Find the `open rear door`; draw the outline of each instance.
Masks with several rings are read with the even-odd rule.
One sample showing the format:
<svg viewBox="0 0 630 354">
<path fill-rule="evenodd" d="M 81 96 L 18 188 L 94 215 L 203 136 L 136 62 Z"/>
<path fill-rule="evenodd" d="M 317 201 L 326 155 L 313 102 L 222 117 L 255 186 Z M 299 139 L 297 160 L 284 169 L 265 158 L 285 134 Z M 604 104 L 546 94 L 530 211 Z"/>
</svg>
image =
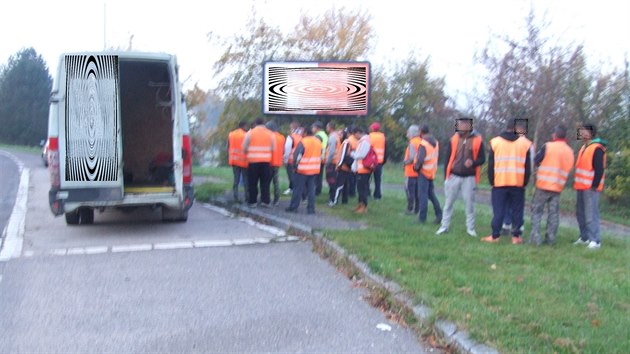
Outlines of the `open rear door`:
<svg viewBox="0 0 630 354">
<path fill-rule="evenodd" d="M 108 201 L 123 200 L 122 154 L 119 85 L 119 58 L 115 55 L 87 55 L 65 55 L 63 75 L 60 81 L 60 92 L 65 92 L 65 102 L 59 113 L 59 130 L 60 178 L 61 190 L 68 192 L 66 202 L 99 201 Z"/>
</svg>

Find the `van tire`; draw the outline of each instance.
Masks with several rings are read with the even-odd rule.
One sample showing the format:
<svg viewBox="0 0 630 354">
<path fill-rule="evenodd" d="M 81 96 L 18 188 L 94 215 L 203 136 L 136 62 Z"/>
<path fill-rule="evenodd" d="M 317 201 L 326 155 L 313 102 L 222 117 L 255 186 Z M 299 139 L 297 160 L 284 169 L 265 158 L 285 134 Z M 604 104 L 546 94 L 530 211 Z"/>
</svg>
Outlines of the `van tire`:
<svg viewBox="0 0 630 354">
<path fill-rule="evenodd" d="M 72 211 L 74 212 L 65 213 L 65 218 L 67 225 L 78 225 L 80 220 L 78 211 Z"/>
<path fill-rule="evenodd" d="M 162 221 L 165 222 L 186 222 L 188 218 L 188 211 L 180 210 L 169 209 L 165 207 L 162 207 Z"/>
<path fill-rule="evenodd" d="M 94 220 L 94 209 L 90 208 L 81 208 L 79 210 L 80 224 L 85 225 L 93 224 Z"/>
</svg>

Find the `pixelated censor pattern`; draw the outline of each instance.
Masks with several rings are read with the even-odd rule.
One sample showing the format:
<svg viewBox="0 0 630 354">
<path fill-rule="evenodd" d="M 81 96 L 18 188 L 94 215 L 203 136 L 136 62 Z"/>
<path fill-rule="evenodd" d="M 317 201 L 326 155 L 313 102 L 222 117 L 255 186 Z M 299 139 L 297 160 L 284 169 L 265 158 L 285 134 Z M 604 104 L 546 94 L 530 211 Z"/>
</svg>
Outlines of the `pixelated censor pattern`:
<svg viewBox="0 0 630 354">
<path fill-rule="evenodd" d="M 268 87 L 269 113 L 301 113 L 297 111 L 317 111 L 317 113 L 354 114 L 363 114 L 367 113 L 368 97 L 367 67 L 354 67 L 350 66 L 341 68 L 327 67 L 269 67 L 268 76 Z"/>
<path fill-rule="evenodd" d="M 118 120 L 118 93 L 119 87 L 118 56 L 106 55 L 69 55 L 65 57 L 66 75 L 66 111 L 65 118 L 66 164 L 65 175 L 66 181 L 116 181 L 118 176 L 118 144 L 117 140 Z"/>
</svg>

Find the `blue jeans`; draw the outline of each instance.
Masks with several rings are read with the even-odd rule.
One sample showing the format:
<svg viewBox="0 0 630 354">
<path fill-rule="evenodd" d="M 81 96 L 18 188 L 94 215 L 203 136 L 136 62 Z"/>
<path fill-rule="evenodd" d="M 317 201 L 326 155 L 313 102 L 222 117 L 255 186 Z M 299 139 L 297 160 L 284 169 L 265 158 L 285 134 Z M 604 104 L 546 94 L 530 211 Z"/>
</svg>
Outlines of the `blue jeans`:
<svg viewBox="0 0 630 354">
<path fill-rule="evenodd" d="M 491 196 L 493 215 L 491 226 L 492 226 L 492 235 L 494 239 L 500 237 L 501 228 L 508 208 L 511 208 L 512 212 L 512 235 L 516 237 L 521 237 L 521 227 L 523 224 L 525 196 L 525 188 L 521 187 L 492 187 Z"/>
<path fill-rule="evenodd" d="M 436 219 L 441 220 L 442 216 L 442 212 L 440 204 L 435 193 L 434 188 L 433 180 L 427 179 L 424 175 L 420 173 L 418 177 L 418 184 L 419 206 L 419 220 L 422 222 L 426 221 L 428 209 L 428 201 L 430 200 L 432 203 L 434 208 Z"/>
<path fill-rule="evenodd" d="M 576 198 L 576 215 L 580 232 L 580 238 L 584 241 L 594 241 L 598 243 L 600 242 L 600 226 L 599 203 L 600 192 L 589 190 L 578 190 Z"/>
<path fill-rule="evenodd" d="M 294 187 L 289 208 L 295 210 L 298 208 L 304 191 L 307 190 L 307 212 L 315 212 L 315 185 L 316 175 L 307 175 L 296 173 L 293 176 Z"/>
</svg>

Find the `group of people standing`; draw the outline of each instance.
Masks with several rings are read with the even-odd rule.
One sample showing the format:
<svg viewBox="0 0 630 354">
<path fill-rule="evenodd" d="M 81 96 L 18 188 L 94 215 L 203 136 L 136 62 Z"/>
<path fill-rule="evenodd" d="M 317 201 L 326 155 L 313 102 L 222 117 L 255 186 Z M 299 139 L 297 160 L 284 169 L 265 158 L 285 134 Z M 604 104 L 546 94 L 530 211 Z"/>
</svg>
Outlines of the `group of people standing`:
<svg viewBox="0 0 630 354">
<path fill-rule="evenodd" d="M 428 126 L 411 125 L 407 131 L 408 144 L 404 156 L 405 189 L 407 198 L 407 215 L 417 215 L 420 222 L 426 223 L 429 201 L 433 204 L 436 224 L 440 225 L 435 234 L 442 235 L 449 231 L 455 202 L 461 193 L 465 206 L 467 234 L 475 238 L 475 193 L 481 178 L 481 168 L 487 162 L 487 177 L 491 186 L 492 222 L 492 234 L 480 240 L 491 243 L 498 242 L 503 229 L 509 224 L 513 244 L 522 244 L 525 204 L 525 189 L 534 170 L 536 187 L 532 203 L 532 228 L 530 238 L 532 244 L 555 244 L 559 221 L 559 199 L 571 172 L 575 168 L 573 187 L 577 192 L 576 213 L 581 236 L 574 244 L 584 244 L 593 249 L 600 248 L 599 213 L 599 196 L 604 186 L 605 142 L 596 137 L 596 126 L 584 123 L 577 132 L 583 143 L 576 160 L 572 149 L 567 143 L 567 127 L 559 125 L 554 128 L 550 140 L 535 151 L 532 142 L 527 137 L 527 121 L 522 119 L 509 120 L 504 131 L 490 140 L 487 151 L 482 136 L 472 128 L 473 119 L 464 117 L 456 120 L 456 129 L 445 148 L 444 184 L 445 202 L 443 210 L 435 193 L 434 182 L 438 169 L 439 143 L 431 134 Z M 320 121 L 306 128 L 295 121 L 290 124 L 290 132 L 286 137 L 278 132 L 277 124 L 257 119 L 249 132 L 246 123 L 242 123 L 228 137 L 229 162 L 234 172 L 233 198 L 238 201 L 238 186 L 240 181 L 246 182 L 245 197 L 250 206 L 272 207 L 278 204 L 280 196 L 278 177 L 280 167 L 285 166 L 290 185 L 285 194 L 291 194 L 291 202 L 286 212 L 296 212 L 302 200 L 307 200 L 307 213 L 315 214 L 315 196 L 321 193 L 324 177 L 329 187 L 329 207 L 348 203 L 349 198 L 358 193 L 358 203 L 354 211 L 360 214 L 367 213 L 371 179 L 375 181 L 374 199 L 381 199 L 381 181 L 383 165 L 386 161 L 386 140 L 377 121 L 370 126 L 370 132 L 359 126 L 338 129 L 333 121 L 324 126 Z M 541 237 L 541 222 L 546 204 L 549 208 L 546 233 Z M 271 202 L 270 185 L 273 181 L 275 197 Z M 257 194 L 260 185 L 260 202 Z"/>
<path fill-rule="evenodd" d="M 504 132 L 489 141 L 487 174 L 490 186 L 493 216 L 491 224 L 492 234 L 480 240 L 484 242 L 497 243 L 501 235 L 502 227 L 511 223 L 512 244 L 521 244 L 524 220 L 525 200 L 525 190 L 535 165 L 535 190 L 531 208 L 532 212 L 530 242 L 535 245 L 555 243 L 559 222 L 560 196 L 573 168 L 575 168 L 573 188 L 577 191 L 576 214 L 581 237 L 574 244 L 584 244 L 591 249 L 598 249 L 601 245 L 599 226 L 599 194 L 603 189 L 605 164 L 605 142 L 596 137 L 596 126 L 584 123 L 578 130 L 578 136 L 583 144 L 578 153 L 576 162 L 573 150 L 567 143 L 567 128 L 561 124 L 553 128 L 550 140 L 534 152 L 533 144 L 527 137 L 527 120 L 514 119 L 508 121 Z M 474 208 L 474 195 L 481 176 L 481 167 L 486 161 L 483 138 L 472 129 L 472 118 L 462 118 L 456 122 L 456 132 L 451 138 L 447 146 L 444 187 L 446 200 L 440 227 L 435 234 L 440 235 L 448 232 L 454 203 L 460 191 L 465 202 L 467 234 L 476 238 Z M 541 222 L 544 210 L 548 204 L 547 232 L 541 238 Z"/>
<path fill-rule="evenodd" d="M 290 187 L 283 193 L 292 197 L 287 212 L 296 212 L 302 200 L 307 200 L 307 213 L 315 214 L 315 196 L 321 194 L 324 177 L 329 187 L 329 206 L 348 203 L 348 199 L 358 194 L 357 213 L 366 213 L 370 191 L 370 181 L 373 174 L 375 183 L 374 199 L 381 199 L 381 186 L 382 166 L 385 162 L 385 136 L 380 131 L 379 123 L 371 124 L 369 133 L 362 127 L 337 128 L 334 122 L 329 122 L 324 130 L 323 124 L 319 121 L 306 128 L 296 121 L 290 123 L 290 132 L 286 137 L 279 132 L 276 123 L 270 120 L 266 125 L 260 117 L 249 130 L 246 122 L 240 122 L 238 128 L 228 134 L 228 163 L 233 169 L 233 196 L 235 201 L 240 201 L 238 190 L 242 181 L 245 186 L 245 199 L 250 207 L 262 206 L 268 208 L 278 205 L 281 194 L 278 175 L 281 167 L 285 165 Z M 372 152 L 375 161 L 369 165 L 362 163 Z M 273 203 L 271 199 L 270 185 L 274 186 Z M 260 188 L 260 199 L 257 197 Z"/>
</svg>

